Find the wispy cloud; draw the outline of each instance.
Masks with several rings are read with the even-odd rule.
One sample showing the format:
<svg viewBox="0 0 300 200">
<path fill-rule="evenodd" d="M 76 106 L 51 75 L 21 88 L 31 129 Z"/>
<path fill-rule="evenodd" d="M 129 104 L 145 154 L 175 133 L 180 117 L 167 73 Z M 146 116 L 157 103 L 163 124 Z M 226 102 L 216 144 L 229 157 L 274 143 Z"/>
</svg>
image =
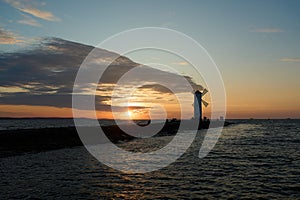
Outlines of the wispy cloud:
<svg viewBox="0 0 300 200">
<path fill-rule="evenodd" d="M 285 58 L 281 58 L 280 61 L 285 62 L 300 62 L 300 58 L 293 58 L 283 57 Z"/>
<path fill-rule="evenodd" d="M 9 4 L 15 8 L 25 13 L 35 16 L 35 17 L 49 21 L 60 21 L 60 19 L 52 14 L 51 12 L 47 11 L 43 11 L 37 8 L 38 4 L 38 3 L 35 2 L 30 0 L 23 1 L 19 0 L 5 0 L 5 2 Z M 39 3 L 39 6 L 40 5 L 44 5 L 43 3 Z"/>
<path fill-rule="evenodd" d="M 29 16 L 24 14 L 22 14 L 23 18 L 24 19 L 19 20 L 18 23 L 28 25 L 37 27 L 41 27 L 41 23 L 40 25 L 36 20 Z"/>
<path fill-rule="evenodd" d="M 174 62 L 171 64 L 178 65 L 185 66 L 189 65 L 189 63 L 184 61 L 180 61 L 182 62 Z"/>
<path fill-rule="evenodd" d="M 263 33 L 279 33 L 284 32 L 284 30 L 277 28 L 261 28 L 257 29 L 253 29 L 252 32 Z"/>
<path fill-rule="evenodd" d="M 24 41 L 22 40 L 21 40 L 19 36 L 18 36 L 12 32 L 3 28 L 0 27 L 0 44 L 14 44 L 21 43 Z"/>
</svg>

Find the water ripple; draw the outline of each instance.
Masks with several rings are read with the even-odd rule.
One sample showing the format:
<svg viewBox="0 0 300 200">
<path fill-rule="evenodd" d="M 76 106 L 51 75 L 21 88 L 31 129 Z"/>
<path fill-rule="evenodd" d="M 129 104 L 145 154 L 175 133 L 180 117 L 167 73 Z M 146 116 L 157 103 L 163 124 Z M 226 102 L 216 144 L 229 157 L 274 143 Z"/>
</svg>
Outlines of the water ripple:
<svg viewBox="0 0 300 200">
<path fill-rule="evenodd" d="M 0 185 L 0 199 L 31 199 L 35 198 L 50 199 L 187 199 L 196 198 L 209 199 L 213 198 L 240 199 L 246 198 L 251 199 L 300 199 L 300 122 L 295 120 L 285 121 L 261 121 L 257 120 L 242 123 L 225 128 L 220 139 L 211 153 L 203 159 L 197 158 L 203 136 L 199 134 L 193 144 L 184 155 L 171 165 L 158 171 L 144 174 L 124 174 L 109 168 L 101 164 L 96 160 L 82 147 L 37 153 L 0 159 L 0 174 L 1 178 Z M 118 145 L 123 148 L 134 151 L 150 151 L 170 140 L 170 137 L 162 137 L 136 140 Z"/>
</svg>

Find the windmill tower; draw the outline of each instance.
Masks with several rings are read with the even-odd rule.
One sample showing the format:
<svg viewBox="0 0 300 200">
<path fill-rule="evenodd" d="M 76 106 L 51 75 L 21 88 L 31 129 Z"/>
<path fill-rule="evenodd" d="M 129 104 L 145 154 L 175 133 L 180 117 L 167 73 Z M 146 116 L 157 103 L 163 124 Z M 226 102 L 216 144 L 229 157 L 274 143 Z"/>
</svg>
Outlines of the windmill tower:
<svg viewBox="0 0 300 200">
<path fill-rule="evenodd" d="M 200 121 L 202 121 L 202 102 L 205 107 L 209 106 L 208 105 L 208 103 L 206 101 L 202 100 L 202 96 L 203 96 L 208 92 L 205 88 L 201 93 L 199 90 L 195 91 L 194 96 L 194 119 Z"/>
</svg>

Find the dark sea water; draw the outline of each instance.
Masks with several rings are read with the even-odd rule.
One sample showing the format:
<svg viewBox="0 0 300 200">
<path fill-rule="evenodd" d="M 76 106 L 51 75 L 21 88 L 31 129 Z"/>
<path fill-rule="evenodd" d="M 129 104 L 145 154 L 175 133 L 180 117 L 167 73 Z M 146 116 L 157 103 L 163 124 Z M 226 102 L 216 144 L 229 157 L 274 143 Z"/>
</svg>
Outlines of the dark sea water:
<svg viewBox="0 0 300 200">
<path fill-rule="evenodd" d="M 203 159 L 198 159 L 198 154 L 201 143 L 200 135 L 206 132 L 201 131 L 192 145 L 184 155 L 174 163 L 160 170 L 143 174 L 124 174 L 101 164 L 86 151 L 84 147 L 78 147 L 5 158 L 0 159 L 0 199 L 135 199 L 190 199 L 194 198 L 207 199 L 300 199 L 300 120 L 238 120 L 236 124 L 224 128 L 221 137 L 212 151 Z M 142 146 L 150 148 L 170 140 L 170 136 L 135 140 L 118 145 L 125 149 L 137 150 Z"/>
</svg>

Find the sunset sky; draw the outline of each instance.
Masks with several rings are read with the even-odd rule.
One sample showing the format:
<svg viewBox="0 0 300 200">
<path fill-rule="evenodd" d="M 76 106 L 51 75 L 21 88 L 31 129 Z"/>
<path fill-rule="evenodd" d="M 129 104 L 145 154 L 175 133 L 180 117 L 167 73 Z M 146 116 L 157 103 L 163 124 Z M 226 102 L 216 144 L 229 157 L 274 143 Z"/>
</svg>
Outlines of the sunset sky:
<svg viewBox="0 0 300 200">
<path fill-rule="evenodd" d="M 129 29 L 143 27 L 164 27 L 179 31 L 191 37 L 201 44 L 209 53 L 219 68 L 224 81 L 227 99 L 227 118 L 300 118 L 300 1 L 165 1 L 78 1 L 39 1 L 27 0 L 23 1 L 3 0 L 0 4 L 0 117 L 72 117 L 70 96 L 77 68 L 71 67 L 80 64 L 92 48 L 110 36 Z M 189 77 L 192 84 L 206 86 L 201 77 L 192 77 L 193 73 L 189 64 L 175 56 L 156 52 L 145 51 L 124 55 L 131 60 L 122 59 L 115 63 L 116 69 L 112 69 L 113 76 L 117 76 L 119 72 L 117 67 L 121 65 L 130 68 L 136 63 L 143 64 L 154 62 L 159 62 L 174 68 L 184 75 Z M 164 104 L 170 112 L 169 117 L 178 117 L 178 106 L 169 92 L 157 86 L 150 81 L 150 85 L 142 87 L 136 93 L 136 101 L 130 105 L 131 112 L 124 111 L 121 105 L 117 108 L 120 114 L 139 115 L 135 118 L 147 118 L 147 110 L 151 102 L 166 100 Z M 99 117 L 110 118 L 111 114 L 106 106 L 110 104 L 106 98 L 112 93 L 106 93 L 112 89 L 111 82 L 105 80 L 99 91 Z M 192 115 L 193 96 L 188 90 L 185 94 L 187 98 L 185 105 L 187 109 L 183 115 L 188 118 Z M 152 73 L 158 76 L 175 76 L 170 73 L 152 69 Z M 144 95 L 148 92 L 156 92 L 152 99 Z M 104 51 L 106 60 L 112 55 Z M 204 111 L 209 114 L 209 107 Z M 208 92 L 206 100 L 210 100 Z"/>
</svg>

